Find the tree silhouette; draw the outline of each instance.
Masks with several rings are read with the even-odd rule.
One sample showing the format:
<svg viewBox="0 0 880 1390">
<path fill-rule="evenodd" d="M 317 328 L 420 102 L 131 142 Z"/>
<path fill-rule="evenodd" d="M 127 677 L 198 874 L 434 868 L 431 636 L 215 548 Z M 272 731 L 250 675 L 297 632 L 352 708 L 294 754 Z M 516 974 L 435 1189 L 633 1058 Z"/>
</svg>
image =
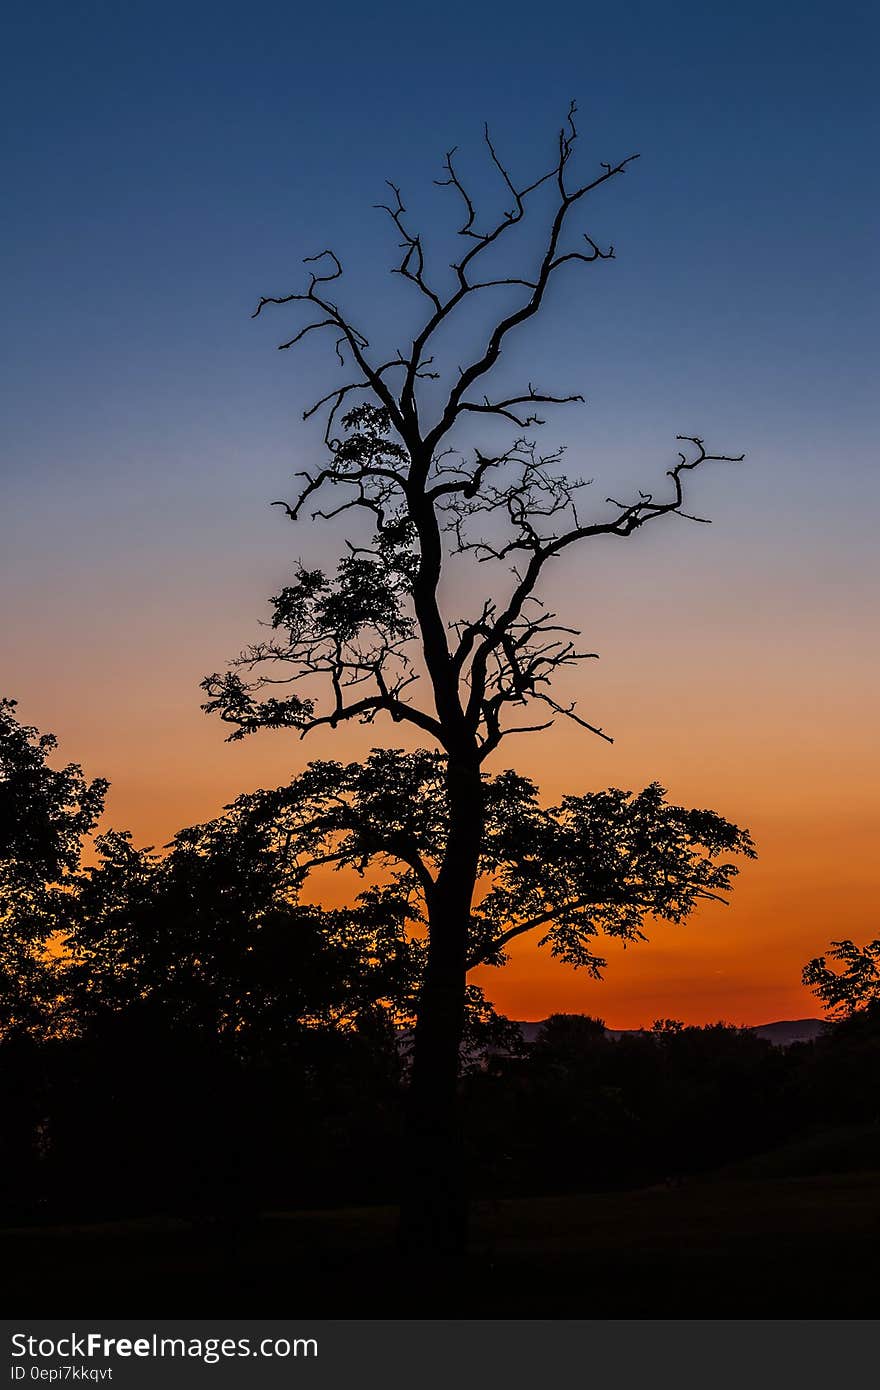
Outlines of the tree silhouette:
<svg viewBox="0 0 880 1390">
<path fill-rule="evenodd" d="M 229 670 L 206 678 L 206 709 L 234 725 L 233 739 L 261 728 L 291 728 L 302 734 L 355 719 L 371 725 L 381 714 L 416 729 L 440 748 L 424 799 L 441 797 L 443 824 L 427 858 L 400 839 L 395 849 L 424 898 L 428 947 L 418 1007 L 410 1102 L 412 1192 L 403 1224 L 411 1248 L 460 1249 L 464 1210 L 456 1154 L 456 1093 L 468 964 L 494 956 L 514 934 L 544 925 L 552 949 L 577 964 L 595 964 L 580 930 L 587 921 L 627 933 L 664 897 L 668 915 L 685 916 L 698 898 L 715 891 L 696 855 L 697 882 L 684 874 L 664 887 L 662 823 L 675 844 L 746 849 L 741 833 L 703 812 L 690 825 L 662 805 L 656 788 L 631 801 L 624 793 L 606 793 L 611 823 L 604 844 L 594 807 L 575 798 L 540 826 L 541 847 L 516 856 L 475 915 L 473 898 L 492 834 L 491 783 L 483 780 L 484 762 L 510 735 L 545 729 L 560 715 L 604 739 L 609 736 L 554 694 L 553 677 L 594 654 L 578 648 L 576 632 L 542 604 L 538 591 L 547 567 L 578 544 L 602 537 L 626 539 L 664 516 L 693 516 L 684 509 L 686 480 L 705 463 L 734 459 L 710 453 L 699 437 L 681 436 L 677 461 L 666 472 L 663 490 L 589 506 L 582 481 L 563 472 L 561 451 L 541 452 L 534 440 L 541 408 L 583 400 L 533 384 L 493 391 L 488 384 L 509 341 L 542 310 L 550 285 L 575 269 L 614 257 L 588 234 L 569 240 L 572 221 L 590 197 L 622 176 L 636 156 L 601 165 L 599 174 L 580 180 L 573 170 L 577 133 L 572 103 L 549 168 L 525 182 L 514 180 L 485 129 L 487 156 L 509 206 L 502 216 L 485 221 L 451 149 L 440 182 L 461 204 L 460 252 L 448 275 L 436 275 L 396 185 L 383 206 L 403 251 L 393 272 L 413 286 L 426 312 L 406 349 L 380 361 L 362 330 L 334 298 L 343 264 L 332 249 L 307 258 L 308 282 L 302 290 L 260 299 L 254 316 L 281 304 L 307 311 L 307 321 L 279 346 L 287 351 L 314 334 L 329 334 L 343 378 L 304 412 L 304 419 L 324 413 L 327 460 L 305 474 L 295 499 L 280 504 L 291 519 L 366 516 L 373 532 L 368 545 L 350 539 L 333 576 L 301 565 L 272 602 L 271 638 L 245 650 Z M 527 270 L 511 272 L 503 255 L 530 214 L 542 219 L 541 248 Z M 484 306 L 491 320 L 483 346 L 455 366 L 443 367 L 450 334 L 464 334 Z M 443 590 L 451 566 L 460 573 L 459 591 L 481 594 L 470 612 L 447 614 Z M 628 842 L 628 866 L 614 873 L 618 835 Z M 482 434 L 472 446 L 461 443 L 461 426 L 479 423 Z M 570 852 L 581 836 L 585 858 L 579 870 Z M 623 885 L 646 896 L 628 903 Z M 506 915 L 527 902 L 522 919 Z"/>
<path fill-rule="evenodd" d="M 177 1029 L 232 1045 L 238 1054 L 280 1052 L 300 1029 L 358 1025 L 381 1014 L 391 1032 L 396 1022 L 409 1019 L 419 968 L 418 949 L 409 945 L 399 923 L 403 906 L 390 895 L 363 895 L 355 910 L 324 911 L 297 900 L 305 877 L 291 846 L 291 831 L 280 813 L 282 801 L 278 793 L 257 792 L 239 798 L 217 819 L 177 832 L 163 856 L 134 846 L 128 833 L 110 832 L 96 839 L 97 859 L 80 876 L 63 915 L 68 962 L 64 977 L 72 1029 L 86 1030 L 95 1017 L 143 1005 Z"/>
<path fill-rule="evenodd" d="M 880 1000 L 880 938 L 860 947 L 849 939 L 831 941 L 828 954 L 843 967 L 837 971 L 828 965 L 826 956 L 814 957 L 804 968 L 802 974 L 803 983 L 811 988 L 832 1018 L 846 1018 Z"/>
<path fill-rule="evenodd" d="M 16 716 L 17 701 L 3 698 L 0 702 L 0 1002 L 0 1031 L 36 1027 L 45 1022 L 52 998 L 51 973 L 40 957 L 75 881 L 84 837 L 92 830 L 102 812 L 108 783 L 102 779 L 87 781 L 80 766 L 71 763 L 57 770 L 47 763 L 57 744 L 56 738 L 21 723 Z"/>
</svg>

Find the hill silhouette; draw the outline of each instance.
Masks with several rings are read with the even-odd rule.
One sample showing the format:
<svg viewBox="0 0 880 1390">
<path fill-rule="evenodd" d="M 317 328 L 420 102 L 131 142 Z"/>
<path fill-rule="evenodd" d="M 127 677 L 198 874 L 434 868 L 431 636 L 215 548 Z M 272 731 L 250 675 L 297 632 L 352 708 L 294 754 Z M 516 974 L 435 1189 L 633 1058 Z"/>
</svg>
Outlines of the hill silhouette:
<svg viewBox="0 0 880 1390">
<path fill-rule="evenodd" d="M 745 1030 L 778 1046 L 785 1047 L 797 1042 L 811 1042 L 820 1036 L 826 1026 L 823 1020 L 816 1018 L 773 1021 L 765 1024 L 750 1026 Z M 535 1041 L 541 1029 L 545 1026 L 546 1020 L 537 1021 L 516 1021 L 515 1025 L 520 1031 L 524 1042 L 529 1044 Z M 629 1036 L 636 1036 L 651 1031 L 647 1029 L 615 1029 L 606 1027 L 605 1032 L 606 1036 L 613 1039 Z"/>
</svg>

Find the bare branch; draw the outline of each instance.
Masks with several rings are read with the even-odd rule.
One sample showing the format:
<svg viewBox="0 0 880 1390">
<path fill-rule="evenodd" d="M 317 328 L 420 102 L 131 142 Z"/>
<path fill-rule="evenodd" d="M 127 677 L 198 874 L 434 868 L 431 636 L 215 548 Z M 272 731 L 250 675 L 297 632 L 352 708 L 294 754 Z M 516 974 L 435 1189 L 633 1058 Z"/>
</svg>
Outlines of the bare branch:
<svg viewBox="0 0 880 1390">
<path fill-rule="evenodd" d="M 564 396 L 536 393 L 530 383 L 527 394 L 508 398 L 498 402 L 490 402 L 487 396 L 480 402 L 462 401 L 458 406 L 459 411 L 498 415 L 510 420 L 520 428 L 528 428 L 533 425 L 545 424 L 544 420 L 535 415 L 517 416 L 512 409 L 515 405 L 533 403 L 546 403 L 558 405 L 570 403 L 584 403 L 584 397 L 579 394 Z"/>
<path fill-rule="evenodd" d="M 387 212 L 403 239 L 402 246 L 404 254 L 400 264 L 393 272 L 413 282 L 418 288 L 434 305 L 435 310 L 441 310 L 441 301 L 424 279 L 424 257 L 420 237 L 416 234 L 411 234 L 404 225 L 402 219 L 406 212 L 399 187 L 388 179 L 387 183 L 395 196 L 396 202 L 394 206 L 386 204 L 376 204 L 377 209 Z"/>
<path fill-rule="evenodd" d="M 584 729 L 596 735 L 612 745 L 615 740 L 601 729 L 585 720 L 576 713 L 574 704 L 567 706 L 561 706 L 547 694 L 539 691 L 534 697 L 547 704 L 557 713 L 570 719 Z"/>
</svg>

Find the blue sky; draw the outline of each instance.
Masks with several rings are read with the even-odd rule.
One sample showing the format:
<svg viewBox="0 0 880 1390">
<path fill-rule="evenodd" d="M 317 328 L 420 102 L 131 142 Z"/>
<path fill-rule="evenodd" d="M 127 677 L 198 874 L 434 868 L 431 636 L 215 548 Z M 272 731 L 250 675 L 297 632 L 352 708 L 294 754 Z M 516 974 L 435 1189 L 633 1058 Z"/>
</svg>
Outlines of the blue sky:
<svg viewBox="0 0 880 1390">
<path fill-rule="evenodd" d="M 316 441 L 300 424 L 301 409 L 333 379 L 331 352 L 274 353 L 292 318 L 249 319 L 257 295 L 297 287 L 302 256 L 331 243 L 345 259 L 351 304 L 373 325 L 402 312 L 387 270 L 394 250 L 387 222 L 372 209 L 390 176 L 429 218 L 441 207 L 431 186 L 444 150 L 455 143 L 478 177 L 481 124 L 487 118 L 511 167 L 527 172 L 543 166 L 570 97 L 579 100 L 582 168 L 638 150 L 642 159 L 589 209 L 590 232 L 617 245 L 618 259 L 570 280 L 510 364 L 588 396 L 587 411 L 555 417 L 549 434 L 597 477 L 651 477 L 677 432 L 704 432 L 718 448 L 750 451 L 750 471 L 735 483 L 707 481 L 707 500 L 762 545 L 811 567 L 819 544 L 831 569 L 867 559 L 873 536 L 877 281 L 877 16 L 867 4 L 559 5 L 544 23 L 531 7 L 495 3 L 461 6 L 36 4 L 7 11 L 2 80 L 6 118 L 5 314 L 3 579 L 19 591 L 12 638 L 21 644 L 48 604 L 65 629 L 111 585 L 128 592 L 185 594 L 197 610 L 200 582 L 220 610 L 255 604 L 292 542 L 266 507 Z M 110 641 L 127 614 L 112 613 Z"/>
</svg>

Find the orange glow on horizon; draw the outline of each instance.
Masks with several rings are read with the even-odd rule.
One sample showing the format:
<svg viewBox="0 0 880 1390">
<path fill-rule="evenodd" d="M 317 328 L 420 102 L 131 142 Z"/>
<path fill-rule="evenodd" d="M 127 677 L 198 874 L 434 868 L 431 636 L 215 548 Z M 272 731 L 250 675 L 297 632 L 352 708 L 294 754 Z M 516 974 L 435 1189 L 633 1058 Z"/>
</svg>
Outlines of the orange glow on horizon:
<svg viewBox="0 0 880 1390">
<path fill-rule="evenodd" d="M 552 1012 L 590 1013 L 619 1028 L 646 1026 L 658 1017 L 674 1017 L 691 1024 L 723 1020 L 743 1025 L 820 1014 L 816 999 L 800 984 L 801 967 L 834 937 L 849 935 L 859 939 L 872 929 L 864 916 L 875 837 L 865 783 L 851 781 L 841 750 L 835 782 L 828 778 L 820 798 L 810 798 L 810 778 L 791 767 L 776 780 L 758 777 L 727 747 L 723 763 L 707 771 L 668 747 L 651 760 L 643 750 L 623 756 L 565 728 L 521 745 L 517 767 L 537 780 L 547 801 L 570 791 L 611 784 L 638 787 L 650 779 L 650 764 L 677 763 L 677 776 L 665 778 L 671 797 L 685 804 L 709 805 L 752 830 L 760 858 L 743 864 L 727 907 L 707 903 L 684 925 L 650 924 L 648 942 L 629 945 L 597 937 L 595 949 L 609 961 L 601 983 L 557 961 L 527 938 L 514 944 L 509 964 L 502 969 L 481 968 L 472 976 L 503 1013 L 519 1019 L 539 1019 Z M 311 757 L 355 758 L 364 748 L 361 729 L 345 729 L 306 746 L 285 735 L 268 735 L 225 747 L 216 728 L 203 718 L 190 720 L 190 737 L 179 745 L 172 729 L 154 740 L 150 765 L 131 760 L 124 726 L 105 730 L 105 758 L 90 758 L 88 772 L 122 764 L 111 789 L 104 825 L 131 826 L 139 843 L 163 844 L 179 827 L 212 817 L 241 790 L 282 783 Z M 326 870 L 316 877 L 308 895 L 329 905 L 351 899 L 352 879 Z M 572 765 L 575 750 L 585 758 L 582 772 Z M 78 740 L 66 737 L 62 750 L 66 757 Z"/>
<path fill-rule="evenodd" d="M 578 698 L 583 714 L 615 736 L 613 747 L 568 724 L 503 745 L 487 770 L 513 766 L 536 781 L 545 800 L 611 785 L 637 789 L 656 779 L 681 804 L 709 807 L 752 831 L 760 858 L 743 866 L 728 907 L 708 905 L 683 926 L 656 925 L 647 944 L 596 943 L 610 964 L 600 984 L 520 940 L 506 969 L 479 971 L 479 981 L 499 1008 L 512 1017 L 536 1020 L 556 1010 L 600 1015 L 612 1027 L 637 1027 L 659 1017 L 754 1024 L 821 1013 L 816 1000 L 799 982 L 803 964 L 840 936 L 863 940 L 877 931 L 865 907 L 873 901 L 870 867 L 880 822 L 876 802 L 878 740 L 871 711 L 878 664 L 867 605 L 843 604 L 838 591 L 805 578 L 796 602 L 780 603 L 779 559 L 761 575 L 722 529 L 716 548 L 696 546 L 691 569 L 680 566 L 674 538 L 667 549 L 633 551 L 617 577 L 603 569 L 602 607 L 592 595 L 588 567 L 574 567 L 565 591 L 547 596 L 565 618 L 578 622 L 603 660 L 586 664 L 559 689 L 560 699 Z M 223 728 L 199 710 L 198 681 L 253 631 L 253 615 L 239 592 L 235 610 L 213 624 L 195 621 L 200 606 L 184 594 L 177 608 L 163 600 L 128 637 L 135 596 L 117 590 L 110 615 L 97 613 L 87 652 L 75 632 L 49 648 L 21 635 L 28 679 L 5 682 L 25 721 L 60 736 L 59 757 L 82 762 L 88 774 L 109 776 L 111 789 L 103 825 L 131 829 L 137 843 L 163 845 L 180 827 L 210 819 L 243 790 L 280 785 L 313 758 L 356 759 L 373 745 L 416 746 L 397 725 L 320 730 L 303 742 L 288 734 L 263 734 L 226 745 Z M 735 621 L 717 619 L 731 608 L 732 574 L 745 589 Z M 68 674 L 59 699 L 57 671 L 66 654 Z M 136 676 L 131 663 L 148 653 Z"/>
</svg>

